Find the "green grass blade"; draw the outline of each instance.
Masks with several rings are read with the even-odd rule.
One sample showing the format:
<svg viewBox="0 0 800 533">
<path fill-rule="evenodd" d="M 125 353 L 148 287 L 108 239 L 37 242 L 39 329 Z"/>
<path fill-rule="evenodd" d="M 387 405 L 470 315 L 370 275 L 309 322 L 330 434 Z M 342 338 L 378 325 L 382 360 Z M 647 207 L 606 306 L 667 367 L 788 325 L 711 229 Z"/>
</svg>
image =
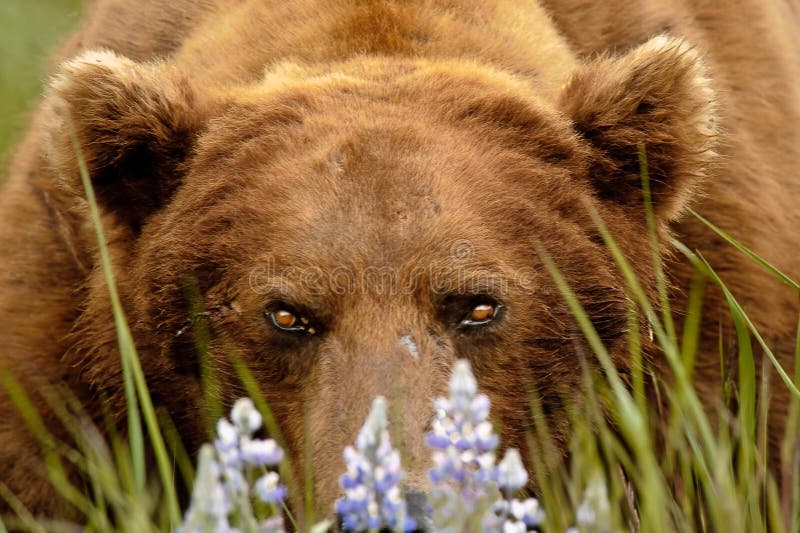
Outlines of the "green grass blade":
<svg viewBox="0 0 800 533">
<path fill-rule="evenodd" d="M 644 356 L 641 343 L 640 320 L 638 312 L 635 306 L 632 302 L 628 309 L 628 315 L 627 319 L 628 327 L 628 338 L 629 344 L 628 349 L 631 359 L 631 377 L 634 400 L 640 412 L 645 412 L 647 408 L 647 400 L 645 388 L 645 371 Z"/>
<path fill-rule="evenodd" d="M 159 427 L 144 375 L 125 316 L 117 290 L 109 252 L 107 247 L 99 211 L 86 164 L 75 132 L 71 128 L 71 137 L 74 151 L 77 157 L 80 174 L 89 207 L 90 215 L 95 231 L 104 275 L 111 301 L 125 377 L 131 433 L 132 458 L 138 487 L 144 477 L 144 458 L 143 433 L 136 409 L 137 401 L 130 393 L 129 380 L 133 382 L 148 432 L 165 494 L 165 500 L 173 526 L 180 524 L 180 513 L 171 465 Z"/>
<path fill-rule="evenodd" d="M 693 210 L 688 211 L 716 233 L 722 238 L 772 274 L 775 277 L 799 293 L 800 293 L 800 285 L 767 261 L 754 252 L 737 240 L 716 226 L 708 220 Z"/>
<path fill-rule="evenodd" d="M 699 276 L 694 276 L 691 283 L 687 302 L 686 315 L 683 325 L 683 331 L 681 347 L 681 353 L 683 357 L 683 363 L 686 370 L 687 379 L 691 380 L 694 373 L 695 360 L 699 347 L 700 330 L 702 321 L 702 316 L 703 296 L 705 285 L 705 277 Z"/>
<path fill-rule="evenodd" d="M 308 412 L 304 412 L 303 420 L 304 434 L 304 510 L 305 514 L 304 519 L 307 531 L 310 525 L 315 523 L 314 487 L 313 458 L 313 447 L 312 449 L 313 438 L 311 434 L 310 425 L 311 420 Z"/>
<path fill-rule="evenodd" d="M 730 307 L 736 311 L 742 318 L 750 332 L 756 339 L 768 357 L 777 372 L 789 390 L 795 397 L 800 398 L 800 391 L 782 366 L 773 352 L 766 343 L 755 326 L 736 299 L 715 271 L 702 255 L 694 253 L 681 243 L 675 241 L 674 244 L 677 247 L 712 279 L 721 289 Z"/>
<path fill-rule="evenodd" d="M 107 248 L 97 203 L 79 143 L 74 131 L 70 131 L 74 151 L 77 157 L 80 175 L 89 206 L 90 214 L 99 248 L 101 259 L 101 264 L 112 304 L 112 309 L 120 352 L 123 371 L 124 387 L 128 413 L 128 436 L 130 443 L 136 486 L 139 491 L 143 491 L 146 474 L 144 440 L 130 361 L 132 341 L 127 327 L 114 280 L 111 264 L 110 255 Z"/>
<path fill-rule="evenodd" d="M 533 467 L 533 472 L 539 488 L 538 495 L 545 508 L 554 510 L 546 513 L 545 520 L 548 530 L 562 531 L 570 524 L 571 519 L 566 491 L 562 490 L 564 483 L 558 483 L 554 479 L 558 479 L 557 475 L 563 473 L 556 470 L 561 467 L 561 457 L 557 450 L 541 405 L 541 399 L 534 389 L 528 393 L 529 405 L 534 431 L 526 432 L 526 440 L 528 451 L 528 457 Z"/>
<path fill-rule="evenodd" d="M 213 437 L 216 431 L 216 422 L 224 416 L 218 371 L 211 345 L 211 335 L 208 327 L 206 310 L 203 304 L 203 300 L 196 279 L 186 279 L 184 283 L 184 291 L 189 307 L 189 313 L 191 324 L 191 331 L 194 337 L 194 342 L 200 365 L 200 375 L 207 416 L 205 423 L 208 434 Z"/>
<path fill-rule="evenodd" d="M 626 389 L 618 374 L 607 350 L 587 314 L 580 304 L 576 296 L 548 253 L 538 242 L 535 246 L 537 253 L 561 294 L 600 364 L 611 387 L 618 412 L 616 419 L 625 438 L 634 449 L 640 471 L 640 493 L 642 497 L 642 521 L 652 531 L 666 531 L 668 522 L 663 505 L 665 499 L 664 484 L 650 437 L 649 429 L 642 414 L 638 409 L 635 402 Z"/>
<path fill-rule="evenodd" d="M 47 533 L 45 529 L 31 514 L 28 510 L 1 479 L 0 481 L 0 496 L 8 505 L 20 520 L 22 526 L 29 531 L 33 533 Z M 17 530 L 22 528 L 13 528 Z"/>
<path fill-rule="evenodd" d="M 280 475 L 290 493 L 296 493 L 306 487 L 298 482 L 286 442 L 271 408 L 266 400 L 258 382 L 247 365 L 239 355 L 233 346 L 229 344 L 227 351 L 235 370 L 247 393 L 262 416 L 264 426 L 268 434 L 287 452 L 283 460 L 278 467 Z M 295 522 L 295 518 L 290 515 L 290 521 Z M 306 501 L 308 496 L 306 492 Z"/>
<path fill-rule="evenodd" d="M 591 204 L 586 202 L 585 206 L 593 221 L 598 228 L 605 243 L 624 276 L 628 289 L 649 321 L 655 337 L 673 372 L 679 398 L 684 402 L 680 407 L 692 418 L 703 441 L 703 446 L 709 453 L 713 454 L 714 446 L 714 440 L 710 425 L 702 406 L 693 389 L 693 385 L 689 379 L 680 354 L 676 345 L 669 336 L 660 321 L 636 276 L 629 262 L 620 249 L 604 222 Z"/>
<path fill-rule="evenodd" d="M 646 224 L 650 242 L 660 306 L 662 319 L 667 335 L 673 343 L 677 342 L 676 332 L 672 315 L 665 272 L 659 243 L 658 230 L 653 207 L 647 156 L 645 145 L 641 142 L 638 146 L 638 154 L 643 190 L 645 208 Z"/>
<path fill-rule="evenodd" d="M 738 448 L 739 453 L 737 463 L 740 479 L 746 479 L 754 469 L 756 453 L 755 449 L 756 435 L 756 372 L 750 336 L 744 320 L 738 312 L 732 308 L 732 317 L 737 337 L 738 349 L 738 388 L 737 392 L 739 437 Z M 749 486 L 746 492 L 751 492 Z M 751 499 L 748 494 L 747 500 Z"/>
<path fill-rule="evenodd" d="M 90 506 L 89 500 L 70 482 L 58 449 L 69 449 L 66 445 L 60 442 L 52 435 L 37 409 L 21 385 L 9 369 L 4 366 L 0 366 L 0 383 L 17 409 L 31 433 L 40 445 L 49 479 L 52 485 L 61 496 L 80 511 L 86 513 Z"/>
<path fill-rule="evenodd" d="M 674 399 L 671 403 L 670 409 L 679 411 L 684 421 L 684 432 L 697 457 L 695 461 L 698 479 L 703 489 L 704 496 L 709 505 L 705 510 L 712 526 L 721 530 L 726 528 L 730 522 L 729 517 L 736 516 L 730 512 L 721 510 L 714 502 L 718 501 L 721 487 L 731 493 L 734 484 L 728 472 L 714 467 L 714 461 L 721 461 L 717 441 L 712 430 L 712 425 L 688 375 L 683 360 L 677 346 L 668 335 L 627 259 L 611 235 L 608 229 L 593 206 L 587 202 L 585 206 L 592 219 L 598 228 L 605 243 L 624 276 L 628 290 L 650 322 L 655 337 L 672 371 L 672 384 L 676 391 L 668 396 Z"/>
<path fill-rule="evenodd" d="M 792 397 L 789 409 L 789 414 L 781 448 L 781 465 L 782 511 L 789 529 L 793 533 L 800 531 L 800 483 L 796 482 L 800 480 L 800 444 L 800 402 L 797 397 Z M 795 348 L 795 383 L 800 385 L 800 315 L 799 315 L 796 329 Z"/>
<path fill-rule="evenodd" d="M 193 464 L 190 456 L 184 445 L 180 435 L 172 419 L 166 410 L 160 409 L 157 412 L 162 430 L 171 454 L 174 459 L 184 485 L 188 494 L 190 494 L 193 487 L 195 474 Z"/>
</svg>

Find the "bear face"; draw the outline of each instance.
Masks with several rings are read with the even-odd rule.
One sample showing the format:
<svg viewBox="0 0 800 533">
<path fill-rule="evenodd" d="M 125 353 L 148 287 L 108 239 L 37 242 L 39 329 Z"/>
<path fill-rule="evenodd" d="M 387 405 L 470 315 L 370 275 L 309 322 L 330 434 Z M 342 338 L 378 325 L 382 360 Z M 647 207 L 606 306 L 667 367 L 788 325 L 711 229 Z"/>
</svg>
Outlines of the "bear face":
<svg viewBox="0 0 800 533">
<path fill-rule="evenodd" d="M 222 91 L 194 87 L 190 76 L 166 64 L 139 64 L 110 53 L 91 52 L 67 64 L 48 93 L 43 133 L 63 206 L 88 264 L 96 263 L 76 167 L 75 144 L 82 151 L 101 207 L 123 299 L 156 403 L 167 406 L 189 444 L 204 440 L 198 337 L 189 326 L 199 312 L 209 333 L 208 350 L 227 402 L 243 393 L 231 360 L 237 356 L 252 370 L 276 416 L 302 480 L 304 450 L 314 465 L 315 502 L 325 511 L 337 495 L 342 448 L 352 441 L 376 394 L 387 396 L 411 487 L 424 490 L 427 465 L 423 437 L 432 416 L 432 399 L 445 393 L 450 369 L 456 358 L 468 358 L 489 397 L 506 445 L 523 448 L 532 425 L 531 392 L 541 399 L 552 433 L 561 438 L 568 433 L 565 399 L 581 389 L 581 363 L 595 365 L 564 302 L 548 278 L 536 249 L 548 250 L 573 287 L 623 373 L 628 369 L 624 354 L 628 304 L 621 277 L 587 213 L 587 204 L 601 213 L 630 257 L 650 254 L 643 225 L 637 144 L 647 143 L 656 211 L 663 233 L 688 200 L 710 158 L 713 133 L 713 102 L 697 55 L 681 42 L 659 37 L 621 58 L 602 58 L 578 67 L 555 101 L 538 94 L 514 77 L 469 63 L 395 59 L 363 60 L 316 69 L 287 64 L 274 67 L 260 84 Z M 115 343 L 101 274 L 95 268 L 87 282 L 89 295 L 77 328 L 74 353 L 89 383 L 123 406 L 119 372 L 109 368 Z M 645 284 L 653 282 L 648 261 L 638 261 L 638 274 Z M 199 300 L 186 295 L 196 288 Z"/>
<path fill-rule="evenodd" d="M 232 342 L 265 384 L 265 394 L 281 420 L 295 419 L 292 413 L 308 413 L 316 465 L 332 465 L 330 472 L 319 470 L 320 500 L 336 494 L 342 444 L 351 441 L 377 393 L 401 401 L 403 445 L 412 483 L 423 484 L 427 455 L 422 438 L 432 414 L 431 400 L 445 392 L 451 366 L 456 357 L 470 357 L 477 372 L 496 388 L 495 410 L 523 434 L 530 426 L 525 392 L 534 375 L 548 373 L 553 379 L 537 392 L 554 400 L 575 373 L 575 364 L 562 364 L 578 333 L 558 295 L 550 287 L 535 251 L 534 235 L 548 235 L 556 243 L 570 243 L 570 255 L 580 261 L 582 278 L 594 278 L 586 303 L 597 307 L 597 323 L 606 322 L 608 338 L 620 336 L 626 311 L 621 286 L 578 222 L 557 213 L 568 205 L 546 201 L 554 195 L 573 205 L 580 202 L 580 189 L 569 188 L 565 167 L 579 164 L 580 150 L 568 131 L 557 155 L 543 149 L 548 158 L 523 158 L 517 150 L 480 139 L 480 130 L 457 125 L 447 117 L 419 128 L 419 116 L 407 117 L 386 103 L 376 104 L 348 95 L 349 114 L 363 119 L 321 115 L 304 103 L 296 112 L 302 120 L 281 127 L 279 136 L 269 130 L 274 120 L 257 105 L 247 131 L 262 132 L 255 141 L 226 139 L 234 125 L 221 118 L 200 139 L 196 159 L 175 199 L 145 230 L 140 240 L 147 243 L 135 263 L 153 294 L 172 287 L 171 310 L 186 307 L 180 276 L 197 271 L 212 331 Z M 498 316 L 484 324 L 467 325 L 471 311 L 482 304 L 495 308 Z M 170 339 L 185 322 L 185 311 L 164 319 L 163 334 Z M 273 313 L 291 312 L 298 331 L 281 331 Z M 288 430 L 295 451 L 304 450 L 304 427 Z M 165 300 L 145 302 L 144 316 L 155 316 Z M 503 401 L 510 386 L 519 391 L 520 403 Z M 213 153 L 221 138 L 223 146 L 241 146 L 221 156 Z M 235 106 L 229 111 L 232 120 L 242 121 L 247 111 Z M 177 242 L 193 242 L 192 250 L 168 251 Z M 322 108 L 337 108 L 343 96 L 336 93 Z M 213 352 L 225 359 L 226 349 L 220 344 Z M 523 185 L 530 194 L 515 194 Z M 513 368 L 516 379 L 504 377 Z"/>
</svg>

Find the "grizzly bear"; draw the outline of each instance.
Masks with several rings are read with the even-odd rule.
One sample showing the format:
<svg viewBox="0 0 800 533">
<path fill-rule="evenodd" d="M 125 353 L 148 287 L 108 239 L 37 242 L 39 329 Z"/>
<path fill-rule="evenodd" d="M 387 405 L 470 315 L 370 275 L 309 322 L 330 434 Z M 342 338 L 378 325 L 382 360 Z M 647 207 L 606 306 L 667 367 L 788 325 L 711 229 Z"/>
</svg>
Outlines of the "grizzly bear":
<svg viewBox="0 0 800 533">
<path fill-rule="evenodd" d="M 553 434 L 562 442 L 569 433 L 563 395 L 580 389 L 583 354 L 580 330 L 544 267 L 538 248 L 546 249 L 572 286 L 623 374 L 627 372 L 628 297 L 623 278 L 586 207 L 590 206 L 604 219 L 655 304 L 656 281 L 642 198 L 638 146 L 646 147 L 657 227 L 679 321 L 693 270 L 671 244 L 672 236 L 709 259 L 787 366 L 791 364 L 796 296 L 688 214 L 691 206 L 793 277 L 800 275 L 800 211 L 795 207 L 800 188 L 800 14 L 795 3 L 773 0 L 667 2 L 652 0 L 297 0 L 290 2 L 215 0 L 97 0 L 89 5 L 83 26 L 60 49 L 54 74 L 14 157 L 0 199 L 0 362 L 29 392 L 47 427 L 60 439 L 68 436 L 48 403 L 48 392 L 67 386 L 101 428 L 109 413 L 123 425 L 126 409 L 117 336 L 76 155 L 80 151 L 92 178 L 120 296 L 155 404 L 169 414 L 192 451 L 208 438 L 196 335 L 186 326 L 202 315 L 224 405 L 245 393 L 231 365 L 233 352 L 250 367 L 274 413 L 299 473 L 312 460 L 314 500 L 325 515 L 337 496 L 342 448 L 352 441 L 376 394 L 387 396 L 411 491 L 425 491 L 428 462 L 422 439 L 432 417 L 431 399 L 444 393 L 455 359 L 470 359 L 481 388 L 488 393 L 505 444 L 522 448 L 532 424 L 528 391 L 539 396 Z M 8 396 L 0 392 L 0 478 L 35 515 L 54 516 L 73 512 L 50 489 L 36 439 L 26 430 Z M 719 338 L 734 339 L 723 295 L 709 288 L 696 373 L 697 389 L 712 412 L 720 401 Z M 778 443 L 785 425 L 789 392 L 777 385 L 772 392 L 770 442 Z M 667 369 L 645 332 L 642 337 L 655 369 Z"/>
</svg>

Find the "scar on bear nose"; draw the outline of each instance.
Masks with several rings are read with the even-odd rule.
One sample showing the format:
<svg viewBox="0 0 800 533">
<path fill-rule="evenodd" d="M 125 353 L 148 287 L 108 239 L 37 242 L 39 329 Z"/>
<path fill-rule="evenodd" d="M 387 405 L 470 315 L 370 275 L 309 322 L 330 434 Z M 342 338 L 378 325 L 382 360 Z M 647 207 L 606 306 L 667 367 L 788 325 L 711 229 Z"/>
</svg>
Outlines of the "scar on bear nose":
<svg viewBox="0 0 800 533">
<path fill-rule="evenodd" d="M 328 152 L 327 157 L 328 164 L 330 168 L 333 172 L 338 174 L 343 171 L 344 167 L 345 158 L 345 154 L 343 150 L 337 149 L 333 149 Z"/>
<path fill-rule="evenodd" d="M 399 338 L 398 342 L 399 346 L 407 351 L 413 358 L 418 359 L 420 355 L 418 347 L 414 339 L 411 334 L 406 334 Z"/>
</svg>

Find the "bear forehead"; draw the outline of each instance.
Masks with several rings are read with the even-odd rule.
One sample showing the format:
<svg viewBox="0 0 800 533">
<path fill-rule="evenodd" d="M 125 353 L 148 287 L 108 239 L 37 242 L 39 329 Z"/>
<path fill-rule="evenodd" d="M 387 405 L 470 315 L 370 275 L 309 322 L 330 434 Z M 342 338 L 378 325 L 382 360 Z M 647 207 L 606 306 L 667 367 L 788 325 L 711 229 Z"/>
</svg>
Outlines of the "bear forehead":
<svg viewBox="0 0 800 533">
<path fill-rule="evenodd" d="M 191 232 L 191 239 L 202 249 L 208 248 L 226 263 L 272 260 L 280 267 L 311 268 L 327 272 L 343 268 L 358 272 L 389 267 L 401 279 L 419 267 L 458 266 L 463 274 L 479 270 L 494 275 L 505 267 L 497 264 L 497 256 L 529 261 L 534 249 L 517 234 L 520 226 L 549 228 L 548 207 L 534 207 L 536 200 L 502 185 L 503 180 L 516 178 L 504 167 L 514 162 L 501 160 L 506 156 L 479 144 L 472 145 L 454 133 L 386 122 L 379 124 L 348 124 L 257 157 L 250 152 L 263 150 L 263 144 L 252 147 L 207 173 L 196 169 L 191 183 L 176 198 L 175 206 L 183 206 L 169 218 L 170 231 Z M 509 245 L 527 247 L 527 253 L 515 255 Z"/>
<path fill-rule="evenodd" d="M 437 71 L 419 73 L 408 67 L 397 75 L 400 81 L 393 92 L 385 82 L 377 94 L 368 82 L 337 79 L 285 87 L 275 91 L 263 89 L 237 98 L 225 114 L 212 120 L 198 145 L 187 181 L 193 182 L 174 204 L 189 218 L 201 213 L 204 219 L 192 225 L 213 228 L 207 238 L 220 242 L 219 227 L 230 228 L 236 239 L 228 239 L 248 254 L 272 250 L 298 261 L 309 255 L 306 250 L 324 249 L 333 263 L 347 261 L 370 265 L 397 264 L 429 256 L 432 248 L 441 248 L 446 259 L 449 243 L 470 239 L 472 246 L 491 249 L 499 241 L 512 241 L 521 226 L 548 228 L 562 208 L 554 202 L 575 204 L 581 188 L 567 182 L 573 140 L 568 125 L 551 111 L 513 90 L 513 80 L 488 86 L 479 76 L 446 76 Z M 546 136 L 547 159 L 538 158 L 537 136 Z M 416 87 L 411 94 L 403 82 Z"/>
<path fill-rule="evenodd" d="M 227 198 L 227 215 L 239 220 L 241 227 L 261 234 L 278 248 L 296 247 L 299 254 L 302 250 L 333 247 L 350 257 L 371 255 L 374 262 L 393 261 L 410 254 L 414 248 L 429 248 L 431 241 L 459 240 L 468 236 L 479 240 L 480 229 L 492 224 L 504 208 L 491 189 L 497 186 L 491 171 L 466 156 L 423 136 L 390 128 L 369 128 L 340 132 L 324 143 L 318 139 L 316 146 L 284 151 L 263 164 L 247 169 L 247 180 L 237 194 Z M 243 207 L 251 215 L 248 222 L 243 216 Z M 221 214 L 226 207 L 223 201 L 218 207 Z"/>
<path fill-rule="evenodd" d="M 477 76 L 455 75 L 434 70 L 409 74 L 401 69 L 398 83 L 341 82 L 339 76 L 308 89 L 308 83 L 275 91 L 263 89 L 234 101 L 225 114 L 212 120 L 196 149 L 193 168 L 225 175 L 235 171 L 267 179 L 280 197 L 282 187 L 334 189 L 335 194 L 346 188 L 352 198 L 366 197 L 380 206 L 381 215 L 397 214 L 397 220 L 406 220 L 412 211 L 437 210 L 441 203 L 432 196 L 455 197 L 459 202 L 472 195 L 482 202 L 502 174 L 514 180 L 511 189 L 519 192 L 519 186 L 552 187 L 558 180 L 549 180 L 549 176 L 576 169 L 583 154 L 567 120 L 534 98 L 515 90 L 513 79 L 491 84 Z M 539 175 L 526 183 L 518 178 L 524 174 Z M 562 167 L 553 173 L 553 163 Z"/>
</svg>

